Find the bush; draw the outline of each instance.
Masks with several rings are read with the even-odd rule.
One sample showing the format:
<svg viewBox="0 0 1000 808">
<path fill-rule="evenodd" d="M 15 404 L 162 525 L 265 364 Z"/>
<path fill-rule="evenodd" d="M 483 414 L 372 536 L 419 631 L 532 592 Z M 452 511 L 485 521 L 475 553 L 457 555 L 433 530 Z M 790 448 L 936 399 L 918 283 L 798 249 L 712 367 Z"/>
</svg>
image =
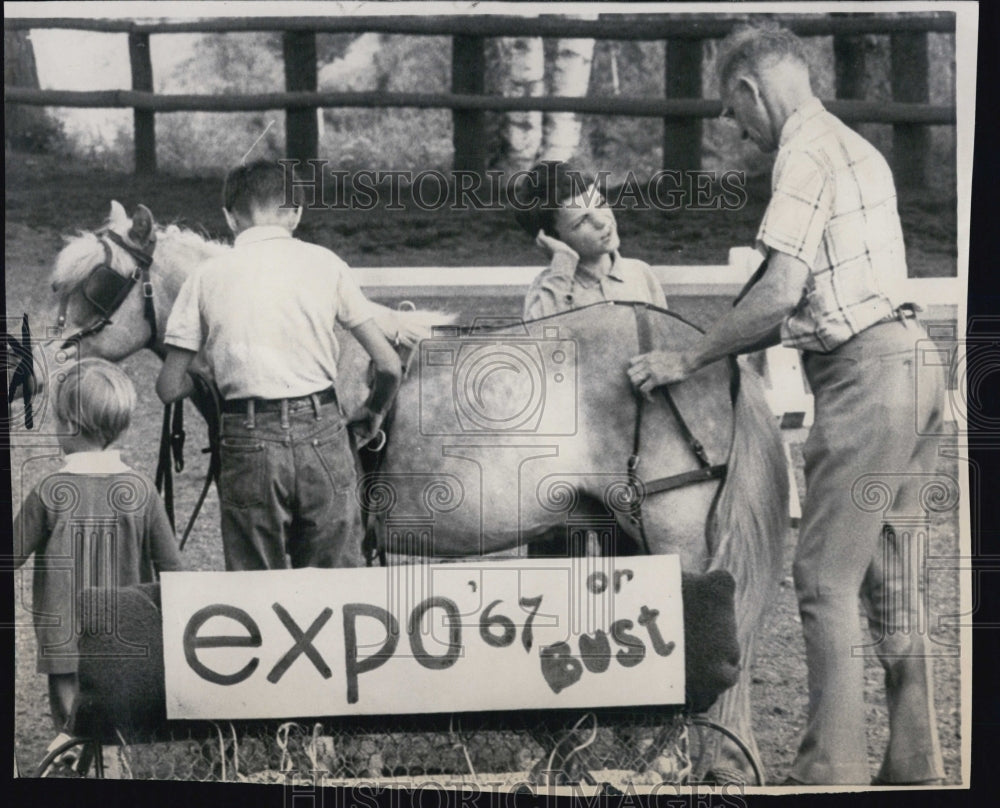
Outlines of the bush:
<svg viewBox="0 0 1000 808">
<path fill-rule="evenodd" d="M 5 143 L 6 147 L 18 151 L 36 154 L 43 153 L 58 153 L 66 149 L 66 139 L 64 129 L 61 123 L 41 108 L 21 106 L 6 108 Z"/>
</svg>

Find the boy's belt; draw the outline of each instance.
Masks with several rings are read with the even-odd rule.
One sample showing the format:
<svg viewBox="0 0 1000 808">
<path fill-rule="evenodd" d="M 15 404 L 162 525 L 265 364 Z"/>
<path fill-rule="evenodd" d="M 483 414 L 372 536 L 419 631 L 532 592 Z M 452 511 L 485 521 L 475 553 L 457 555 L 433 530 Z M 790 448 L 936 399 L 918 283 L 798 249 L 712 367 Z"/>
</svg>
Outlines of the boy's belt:
<svg viewBox="0 0 1000 808">
<path fill-rule="evenodd" d="M 222 413 L 233 414 L 240 414 L 248 412 L 251 404 L 255 413 L 273 412 L 280 412 L 283 403 L 287 402 L 287 406 L 291 408 L 308 405 L 315 403 L 321 406 L 323 405 L 337 402 L 336 390 L 331 387 L 317 393 L 309 395 L 284 399 L 242 398 L 225 400 L 222 405 Z"/>
</svg>

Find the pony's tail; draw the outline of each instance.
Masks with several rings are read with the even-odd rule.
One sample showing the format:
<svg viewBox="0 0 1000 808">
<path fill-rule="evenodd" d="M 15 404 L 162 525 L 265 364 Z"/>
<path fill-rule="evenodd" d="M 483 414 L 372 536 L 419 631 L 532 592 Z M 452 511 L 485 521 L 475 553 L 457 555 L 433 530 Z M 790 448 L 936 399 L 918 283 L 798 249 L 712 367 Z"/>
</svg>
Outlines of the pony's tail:
<svg viewBox="0 0 1000 808">
<path fill-rule="evenodd" d="M 712 557 L 710 568 L 726 570 L 734 576 L 736 622 L 742 672 L 736 685 L 723 693 L 709 712 L 709 716 L 741 737 L 755 759 L 760 755 L 753 734 L 750 698 L 750 668 L 753 662 L 755 632 L 760 627 L 765 607 L 771 602 L 780 580 L 789 515 L 787 467 L 778 426 L 764 396 L 763 379 L 753 370 L 742 369 L 740 390 L 735 403 L 733 440 L 728 463 L 727 477 L 707 526 L 707 536 Z M 708 742 L 703 754 L 704 766 L 718 774 L 729 769 L 747 773 L 747 760 L 743 752 L 720 736 Z"/>
<path fill-rule="evenodd" d="M 789 498 L 788 472 L 779 428 L 764 395 L 763 379 L 751 369 L 741 365 L 741 385 L 735 404 L 733 437 L 726 480 L 708 524 L 707 533 L 712 555 L 710 569 L 728 570 L 735 579 L 738 623 L 750 631 L 756 626 L 780 579 L 784 547 L 789 521 Z"/>
</svg>

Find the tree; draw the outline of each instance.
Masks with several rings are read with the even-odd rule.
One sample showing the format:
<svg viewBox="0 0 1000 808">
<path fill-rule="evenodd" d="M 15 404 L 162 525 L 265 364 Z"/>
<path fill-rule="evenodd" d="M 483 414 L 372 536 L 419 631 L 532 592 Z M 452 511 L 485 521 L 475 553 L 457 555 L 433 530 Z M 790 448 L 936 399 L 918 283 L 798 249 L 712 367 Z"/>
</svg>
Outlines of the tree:
<svg viewBox="0 0 1000 808">
<path fill-rule="evenodd" d="M 549 83 L 551 95 L 582 97 L 587 95 L 594 49 L 594 39 L 561 39 L 556 41 L 556 54 L 552 66 Z M 576 151 L 579 144 L 582 126 L 578 114 L 570 112 L 551 112 L 545 114 L 543 136 L 540 157 L 546 160 L 569 160 Z"/>
<path fill-rule="evenodd" d="M 516 111 L 505 114 L 502 127 L 502 163 L 509 170 L 525 169 L 540 159 L 567 160 L 576 152 L 582 132 L 578 114 L 568 112 L 534 112 Z M 506 37 L 498 40 L 501 69 L 500 89 L 503 95 L 511 97 L 540 97 L 546 90 L 546 56 L 542 38 L 533 37 Z M 548 66 L 548 94 L 555 96 L 581 97 L 587 95 L 595 41 L 587 39 L 558 39 Z M 565 15 L 583 19 L 595 19 L 597 15 Z"/>
<path fill-rule="evenodd" d="M 54 145 L 60 134 L 59 124 L 47 115 L 42 108 L 13 104 L 5 104 L 5 142 L 9 147 L 29 151 L 45 151 Z M 23 87 L 39 89 L 39 82 L 34 51 L 28 32 L 20 30 L 4 30 L 4 87 Z"/>
<path fill-rule="evenodd" d="M 545 64 L 543 42 L 541 38 L 521 37 L 505 37 L 498 40 L 501 70 L 500 86 L 502 95 L 512 97 L 537 97 L 543 95 Z M 542 146 L 543 114 L 539 111 L 512 111 L 505 114 L 501 131 L 502 147 L 502 162 L 510 169 L 515 170 L 529 167 L 535 160 Z"/>
</svg>

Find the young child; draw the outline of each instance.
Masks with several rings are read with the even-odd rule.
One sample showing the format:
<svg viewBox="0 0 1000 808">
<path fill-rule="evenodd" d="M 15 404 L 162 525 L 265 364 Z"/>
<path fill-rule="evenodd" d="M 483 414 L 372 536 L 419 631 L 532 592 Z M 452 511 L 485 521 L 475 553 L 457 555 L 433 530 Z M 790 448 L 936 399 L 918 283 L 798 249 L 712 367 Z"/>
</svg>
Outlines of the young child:
<svg viewBox="0 0 1000 808">
<path fill-rule="evenodd" d="M 77 691 L 78 647 L 81 619 L 77 606 L 80 593 L 86 587 L 116 588 L 155 580 L 158 572 L 181 569 L 172 529 L 152 481 L 124 464 L 111 446 L 128 428 L 137 397 L 132 383 L 119 368 L 103 359 L 84 359 L 57 389 L 55 411 L 60 428 L 60 444 L 67 460 L 62 468 L 41 481 L 27 496 L 13 526 L 15 564 L 19 567 L 34 553 L 33 609 L 38 645 L 38 671 L 47 674 L 52 715 L 59 736 L 49 749 L 70 738 L 65 733 Z"/>
<path fill-rule="evenodd" d="M 356 467 L 346 424 L 335 389 L 339 348 L 334 332 L 336 322 L 349 330 L 374 361 L 375 379 L 369 401 L 348 420 L 362 446 L 374 437 L 402 375 L 398 356 L 372 319 L 373 311 L 344 262 L 331 251 L 293 238 L 303 208 L 286 206 L 286 174 L 281 164 L 260 161 L 233 169 L 224 182 L 224 216 L 236 236 L 233 250 L 208 260 L 183 284 L 166 327 L 167 354 L 156 388 L 165 403 L 187 396 L 193 388 L 188 368 L 199 351 L 208 365 L 223 399 L 220 488 L 222 535 L 227 570 L 361 566 L 361 516 L 356 494 Z"/>
<path fill-rule="evenodd" d="M 535 278 L 525 300 L 523 316 L 525 320 L 535 319 L 607 300 L 643 302 L 666 308 L 667 303 L 661 286 L 646 263 L 636 259 L 623 258 L 618 251 L 620 245 L 614 213 L 594 185 L 593 180 L 564 162 L 547 161 L 537 164 L 519 185 L 517 221 L 550 256 L 550 265 Z"/>
</svg>

